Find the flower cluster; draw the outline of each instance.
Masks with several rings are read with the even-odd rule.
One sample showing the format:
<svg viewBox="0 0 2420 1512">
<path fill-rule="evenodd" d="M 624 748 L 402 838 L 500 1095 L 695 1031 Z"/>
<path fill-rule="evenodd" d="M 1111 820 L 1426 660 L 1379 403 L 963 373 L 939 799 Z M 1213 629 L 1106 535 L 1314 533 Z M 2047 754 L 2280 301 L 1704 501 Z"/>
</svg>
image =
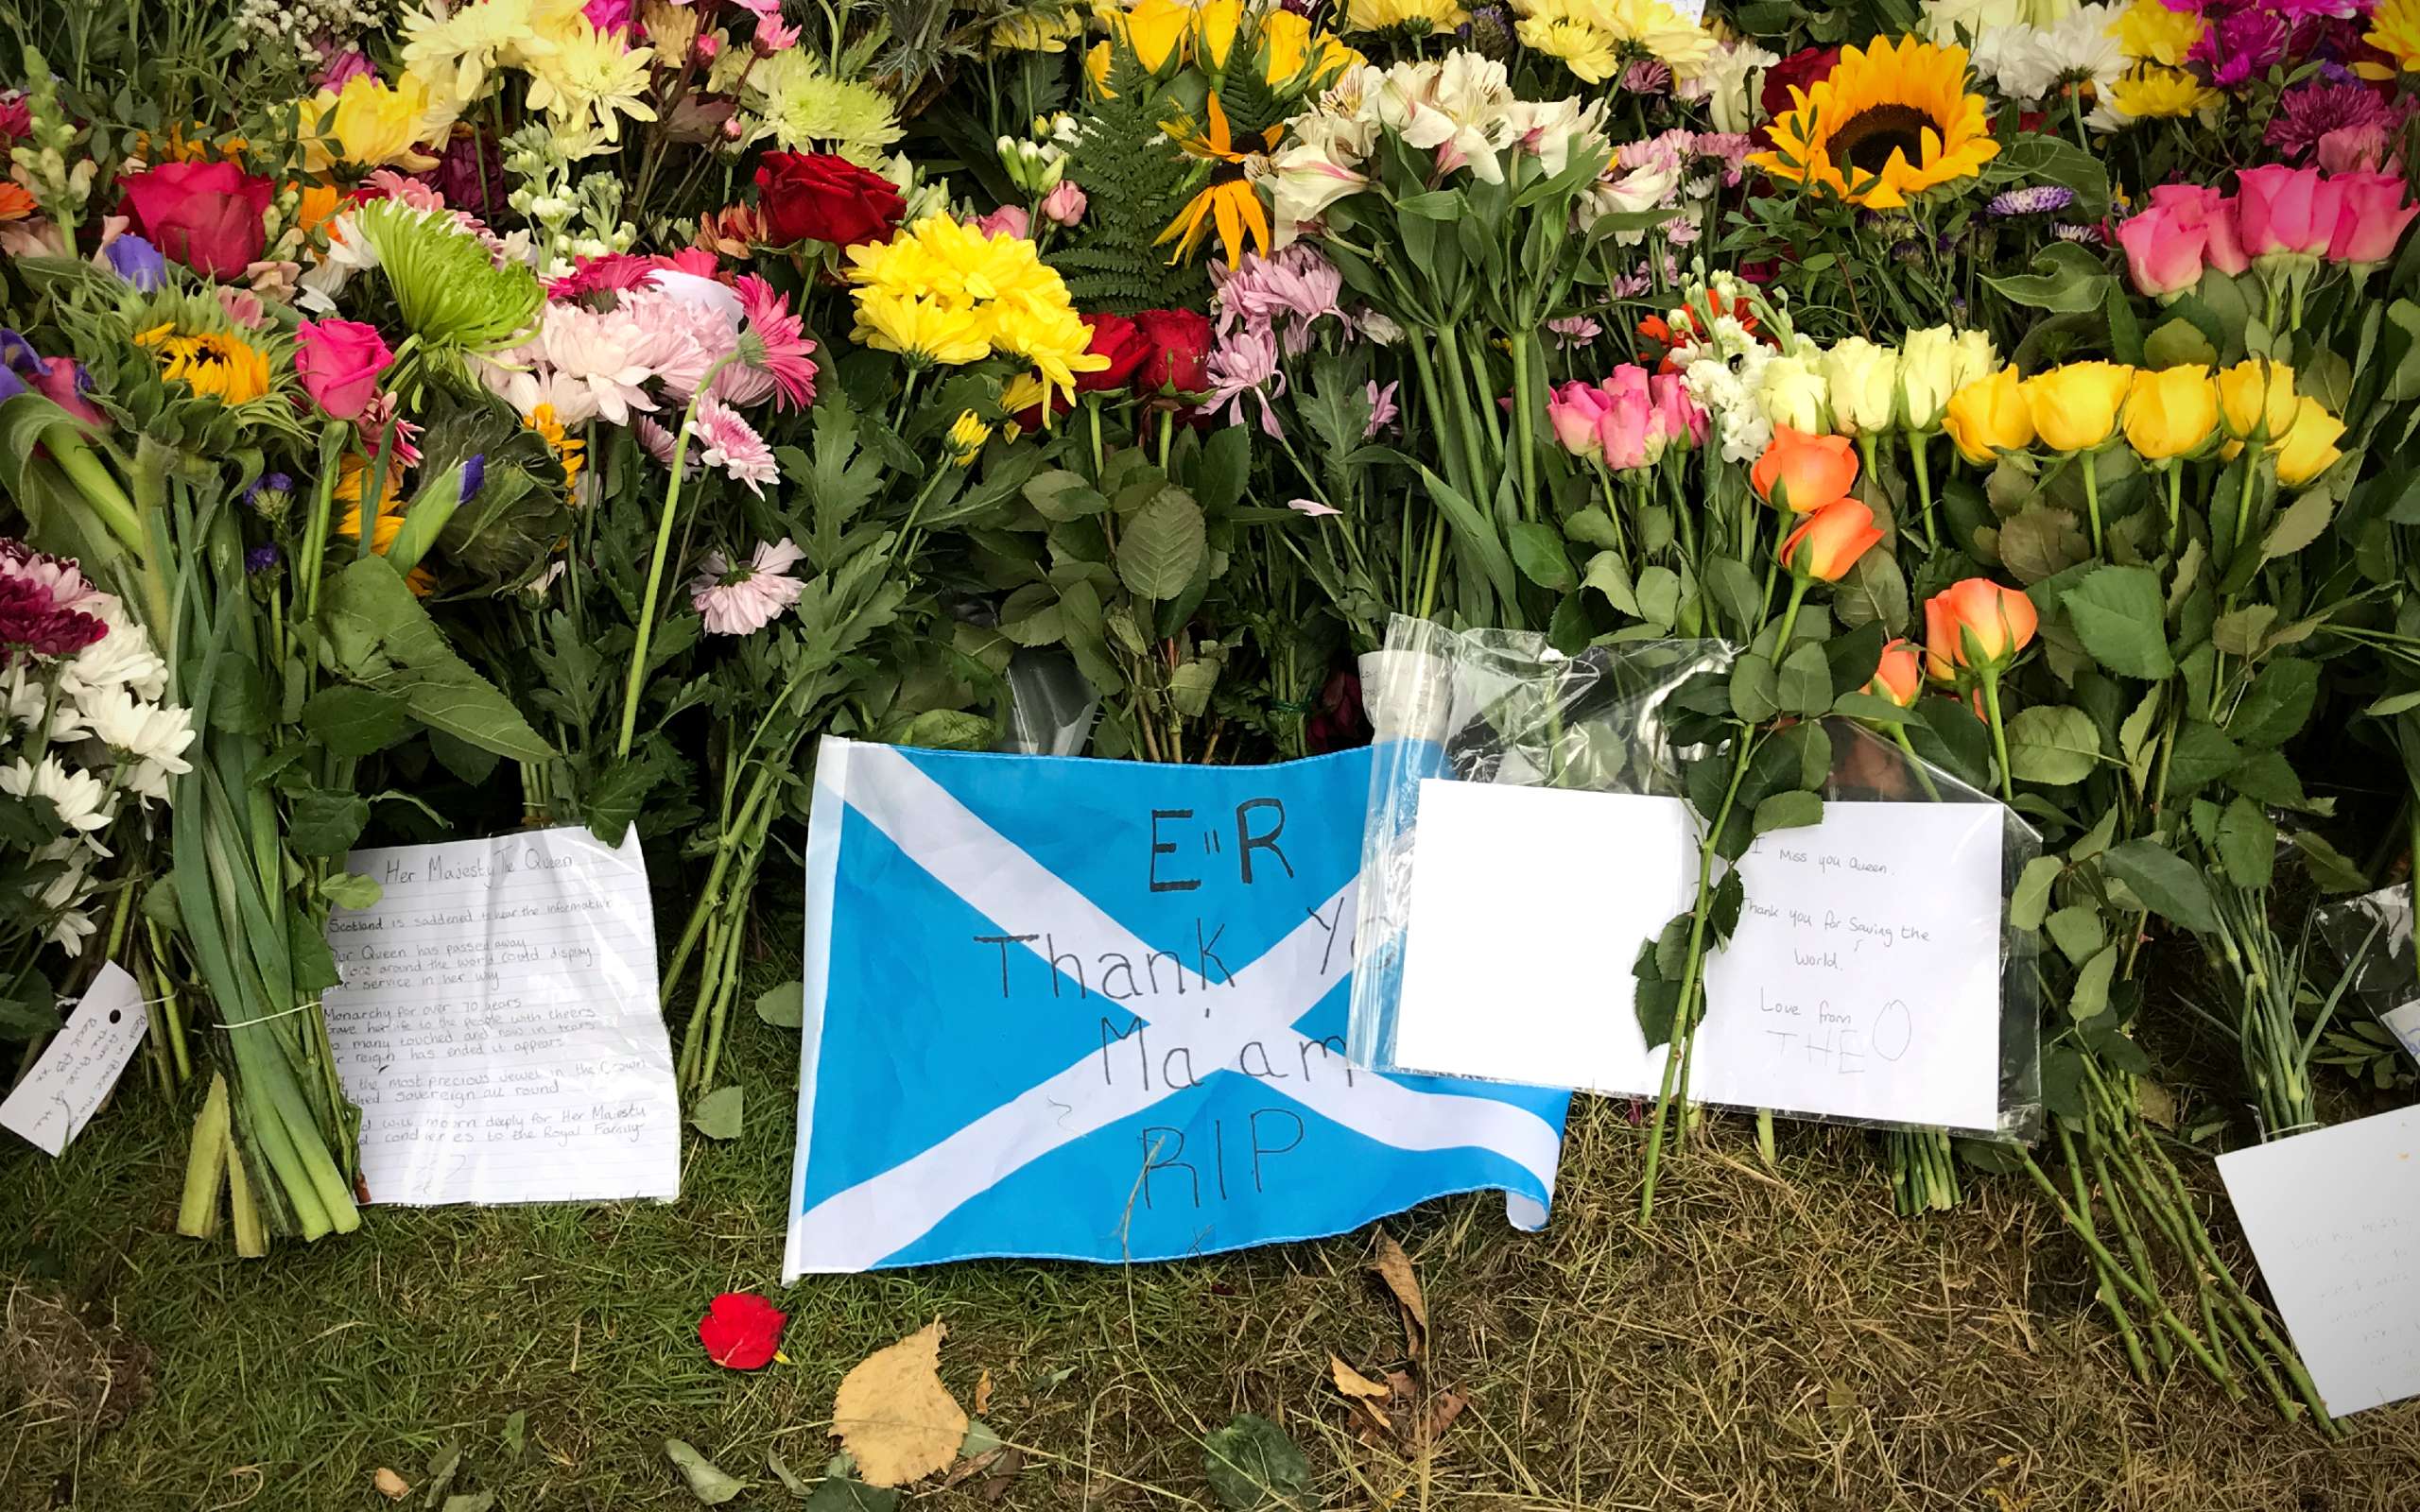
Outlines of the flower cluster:
<svg viewBox="0 0 2420 1512">
<path fill-rule="evenodd" d="M 919 219 L 888 242 L 848 248 L 848 276 L 855 284 L 856 340 L 865 346 L 898 353 L 912 369 L 972 364 L 996 354 L 1028 365 L 1046 394 L 1072 395 L 1078 374 L 1103 369 L 1108 360 L 1091 351 L 1092 334 L 1074 310 L 1060 274 L 1043 264 L 1031 240 L 1004 233 L 988 235 L 945 215 Z"/>
<path fill-rule="evenodd" d="M 2338 172 L 2269 164 L 2241 170 L 2234 196 L 2207 187 L 2174 183 L 2153 186 L 2149 208 L 2119 224 L 2118 233 L 2135 285 L 2144 295 L 2170 301 L 2197 284 L 2206 269 L 2235 277 L 2248 271 L 2298 287 L 2324 263 L 2342 266 L 2358 281 L 2389 258 L 2420 206 L 2407 203 L 2411 186 L 2401 172 Z"/>
<path fill-rule="evenodd" d="M 1708 417 L 1688 395 L 1685 383 L 1674 374 L 1651 373 L 1634 364 L 1622 364 L 1599 385 L 1569 382 L 1556 388 L 1547 404 L 1547 420 L 1564 450 L 1618 472 L 1653 468 L 1670 447 L 1691 448 L 1703 444 L 1709 430 Z"/>
</svg>

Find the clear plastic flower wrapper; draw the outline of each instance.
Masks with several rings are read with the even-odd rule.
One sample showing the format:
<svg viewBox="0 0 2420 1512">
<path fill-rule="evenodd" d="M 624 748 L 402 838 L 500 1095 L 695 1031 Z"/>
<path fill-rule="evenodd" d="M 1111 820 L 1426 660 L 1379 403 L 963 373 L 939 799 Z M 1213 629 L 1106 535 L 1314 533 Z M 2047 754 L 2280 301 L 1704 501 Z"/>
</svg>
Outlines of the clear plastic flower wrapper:
<svg viewBox="0 0 2420 1512">
<path fill-rule="evenodd" d="M 1735 780 L 1722 711 L 1737 647 L 1718 640 L 1616 642 L 1564 656 L 1536 633 L 1447 628 L 1399 615 L 1361 672 L 1375 740 L 1348 1050 L 1355 1061 L 1384 1071 L 1433 1073 L 1746 1108 L 1789 1117 L 2026 1142 L 2041 1128 L 2040 1040 L 2031 933 L 2011 926 L 2009 901 L 2039 838 L 2013 811 L 1849 715 L 1771 722 Z M 1717 798 L 1762 796 L 1707 838 L 1708 773 Z M 1704 994 L 1693 1022 L 1674 1022 L 1690 987 Z"/>
<path fill-rule="evenodd" d="M 2411 886 L 2408 883 L 2322 904 L 2313 911 L 2313 929 L 2341 971 L 2341 976 L 2325 971 L 2314 973 L 2313 985 L 2320 993 L 2338 993 L 2322 1001 L 2334 1011 L 2319 1022 L 2316 1059 L 2338 1066 L 2356 1078 L 2385 1090 L 2413 1083 L 2415 1063 L 2420 1063 L 2420 953 L 2415 953 Z"/>
</svg>

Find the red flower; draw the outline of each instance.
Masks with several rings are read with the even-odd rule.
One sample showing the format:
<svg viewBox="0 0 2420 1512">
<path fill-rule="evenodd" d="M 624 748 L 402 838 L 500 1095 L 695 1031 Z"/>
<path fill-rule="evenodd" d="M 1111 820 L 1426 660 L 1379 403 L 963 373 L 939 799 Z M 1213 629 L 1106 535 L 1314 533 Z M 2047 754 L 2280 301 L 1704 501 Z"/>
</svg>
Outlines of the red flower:
<svg viewBox="0 0 2420 1512">
<path fill-rule="evenodd" d="M 1087 315 L 1081 318 L 1092 331 L 1087 353 L 1107 356 L 1110 366 L 1100 370 L 1076 374 L 1075 388 L 1079 392 L 1114 390 L 1127 386 L 1154 348 L 1132 319 L 1115 314 Z"/>
<path fill-rule="evenodd" d="M 729 1369 L 758 1370 L 773 1359 L 786 1315 L 754 1294 L 726 1293 L 717 1296 L 698 1327 L 699 1338 L 715 1363 Z"/>
<path fill-rule="evenodd" d="M 169 163 L 120 179 L 124 206 L 136 230 L 165 255 L 210 278 L 235 279 L 261 255 L 266 240 L 263 219 L 274 192 L 270 179 L 248 175 L 234 163 Z"/>
<path fill-rule="evenodd" d="M 809 239 L 840 247 L 888 239 L 906 210 L 903 198 L 888 180 L 832 154 L 797 154 L 775 151 L 765 154 L 755 173 L 760 213 L 769 244 L 782 247 Z"/>
<path fill-rule="evenodd" d="M 1134 377 L 1139 390 L 1146 394 L 1161 394 L 1171 390 L 1184 394 L 1200 394 L 1210 388 L 1206 367 L 1214 334 L 1205 314 L 1190 310 L 1145 310 L 1132 318 L 1134 326 L 1149 349 Z"/>
<path fill-rule="evenodd" d="M 1782 60 L 1764 74 L 1759 101 L 1768 124 L 1757 129 L 1758 146 L 1772 148 L 1774 145 L 1770 123 L 1796 107 L 1789 91 L 1794 86 L 1804 92 L 1830 73 L 1841 58 L 1841 48 L 1837 46 L 1805 49 Z"/>
</svg>

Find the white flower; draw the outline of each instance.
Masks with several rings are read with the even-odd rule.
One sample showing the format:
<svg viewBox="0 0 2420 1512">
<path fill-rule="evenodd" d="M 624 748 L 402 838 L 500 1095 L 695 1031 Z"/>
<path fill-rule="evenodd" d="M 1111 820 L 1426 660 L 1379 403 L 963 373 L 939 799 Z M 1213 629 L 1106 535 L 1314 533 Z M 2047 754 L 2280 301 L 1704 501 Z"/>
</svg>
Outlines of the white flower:
<svg viewBox="0 0 2420 1512">
<path fill-rule="evenodd" d="M 1357 325 L 1361 335 L 1377 345 L 1392 346 L 1403 339 L 1406 333 L 1400 324 L 1383 313 L 1375 310 L 1369 310 L 1357 317 Z"/>
<path fill-rule="evenodd" d="M 2029 0 L 1924 0 L 1919 29 L 1927 40 L 1945 45 L 1977 42 L 1990 32 L 2027 23 L 2031 17 Z"/>
<path fill-rule="evenodd" d="M 106 827 L 110 820 L 111 796 L 108 786 L 88 772 L 67 769 L 55 755 L 45 755 L 38 765 L 20 757 L 7 767 L 0 767 L 0 792 L 15 798 L 39 797 L 52 803 L 61 826 L 88 836 Z"/>
<path fill-rule="evenodd" d="M 1507 111 L 1513 98 L 1504 65 L 1475 52 L 1456 49 L 1438 63 L 1399 63 L 1389 71 L 1374 101 L 1378 119 L 1414 148 L 1435 151 L 1441 171 L 1465 166 L 1482 182 L 1501 183 L 1504 170 L 1495 150 L 1510 142 L 1512 132 Z"/>
<path fill-rule="evenodd" d="M 113 595 L 103 594 L 84 607 L 109 627 L 105 636 L 80 651 L 60 668 L 60 686 L 63 697 L 81 702 L 89 693 L 104 689 L 126 688 L 139 697 L 156 700 L 165 693 L 167 665 L 154 651 L 148 635 Z"/>
<path fill-rule="evenodd" d="M 615 425 L 628 425 L 631 411 L 652 411 L 656 406 L 640 387 L 653 374 L 639 355 L 645 335 L 634 320 L 617 310 L 598 313 L 572 303 L 548 303 L 536 345 L 541 355 L 562 376 L 587 387 L 596 414 Z"/>
<path fill-rule="evenodd" d="M 2113 10 L 2107 5 L 2081 6 L 2048 25 L 2009 26 L 1992 34 L 1985 58 L 1999 91 L 2010 99 L 2030 103 L 2075 87 L 2091 86 L 2096 94 L 2105 98 L 2124 72 L 2129 61 L 2112 31 Z"/>
<path fill-rule="evenodd" d="M 1694 77 L 1675 81 L 1674 94 L 1682 99 L 1705 99 L 1714 130 L 1724 133 L 1744 133 L 1756 126 L 1762 74 L 1780 60 L 1778 55 L 1745 40 L 1719 46 Z"/>
<path fill-rule="evenodd" d="M 170 798 L 168 779 L 192 769 L 182 756 L 194 738 L 189 712 L 180 707 L 137 701 L 121 688 L 95 693 L 83 705 L 90 730 L 123 760 L 119 774 L 126 787 L 147 799 L 166 802 Z"/>
<path fill-rule="evenodd" d="M 1576 143 L 1584 150 L 1603 149 L 1608 145 L 1602 129 L 1607 101 L 1599 97 L 1583 107 L 1579 99 L 1570 97 L 1553 101 L 1511 100 L 1504 110 L 1512 141 L 1537 157 L 1548 177 L 1564 171 Z"/>
</svg>

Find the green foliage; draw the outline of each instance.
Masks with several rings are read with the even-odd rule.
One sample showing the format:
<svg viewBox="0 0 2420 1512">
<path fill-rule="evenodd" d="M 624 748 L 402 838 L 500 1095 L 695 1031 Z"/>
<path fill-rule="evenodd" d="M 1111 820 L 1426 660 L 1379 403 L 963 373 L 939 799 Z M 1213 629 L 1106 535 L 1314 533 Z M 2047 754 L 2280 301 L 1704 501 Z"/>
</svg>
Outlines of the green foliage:
<svg viewBox="0 0 2420 1512">
<path fill-rule="evenodd" d="M 1117 46 L 1105 88 L 1098 90 L 1080 121 L 1081 136 L 1068 155 L 1065 176 L 1084 190 L 1089 204 L 1080 233 L 1046 252 L 1045 260 L 1061 271 L 1079 307 L 1126 315 L 1144 309 L 1201 305 L 1207 290 L 1207 273 L 1199 262 L 1172 266 L 1159 237 L 1191 197 L 1196 165 L 1163 132 L 1161 123 L 1176 109 L 1164 91 L 1123 44 Z"/>
</svg>

